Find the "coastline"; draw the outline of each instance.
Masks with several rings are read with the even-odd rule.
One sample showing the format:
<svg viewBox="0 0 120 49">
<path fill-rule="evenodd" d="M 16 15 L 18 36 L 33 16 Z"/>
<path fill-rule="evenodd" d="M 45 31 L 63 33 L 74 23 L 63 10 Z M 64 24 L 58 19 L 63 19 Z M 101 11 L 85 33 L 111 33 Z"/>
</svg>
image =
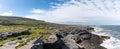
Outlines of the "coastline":
<svg viewBox="0 0 120 49">
<path fill-rule="evenodd" d="M 37 46 L 42 46 L 43 48 L 44 49 L 49 49 L 47 48 L 52 49 L 62 49 L 60 48 L 65 49 L 75 49 L 73 48 L 78 49 L 108 49 L 103 46 L 101 46 L 101 45 L 105 39 L 109 39 L 111 37 L 105 36 L 101 36 L 94 34 L 90 32 L 87 31 L 91 31 L 92 29 L 92 32 L 94 28 L 90 27 L 89 28 L 88 26 L 86 30 L 82 30 L 78 27 L 69 27 L 67 28 L 63 28 L 59 30 L 59 31 L 54 34 L 50 35 L 49 38 L 46 39 L 46 42 L 42 41 L 41 41 L 40 37 L 37 41 L 39 41 L 36 43 L 40 43 L 43 42 L 43 44 L 39 44 L 39 45 L 34 44 L 34 45 L 33 49 Z M 74 32 L 69 32 L 69 31 L 73 31 Z M 42 47 L 38 47 L 36 48 L 40 48 Z"/>
<path fill-rule="evenodd" d="M 102 44 L 100 45 L 107 48 L 108 49 L 119 49 L 120 47 L 120 41 L 119 43 L 120 40 L 112 36 L 114 35 L 109 32 L 115 33 L 113 32 L 115 31 L 110 30 L 106 30 L 106 29 L 99 27 L 92 27 L 95 28 L 95 32 L 92 33 L 100 36 L 109 36 L 111 38 L 109 39 L 104 40 Z"/>
<path fill-rule="evenodd" d="M 47 41 L 43 41 L 41 37 L 36 40 L 36 44 L 35 45 L 33 41 L 33 44 L 31 43 L 33 46 L 32 45 L 31 49 L 39 48 L 38 49 L 40 48 L 45 49 L 49 49 L 47 48 L 52 49 L 60 49 L 58 48 L 68 49 L 70 48 L 73 49 L 73 48 L 80 49 L 78 48 L 83 49 L 114 49 L 110 42 L 114 39 L 115 41 L 116 39 L 107 34 L 106 35 L 103 31 L 104 29 L 103 28 L 91 27 L 86 27 L 83 29 L 82 30 L 78 27 L 73 27 L 69 26 L 68 28 L 59 28 L 57 32 L 53 34 L 52 34 L 46 39 L 45 40 Z M 30 44 L 27 44 L 26 47 L 30 47 L 28 45 Z M 42 43 L 44 44 L 39 44 Z M 72 31 L 74 32 L 71 32 Z M 39 46 L 41 47 L 38 47 Z M 110 46 L 112 47 L 109 47 Z"/>
</svg>

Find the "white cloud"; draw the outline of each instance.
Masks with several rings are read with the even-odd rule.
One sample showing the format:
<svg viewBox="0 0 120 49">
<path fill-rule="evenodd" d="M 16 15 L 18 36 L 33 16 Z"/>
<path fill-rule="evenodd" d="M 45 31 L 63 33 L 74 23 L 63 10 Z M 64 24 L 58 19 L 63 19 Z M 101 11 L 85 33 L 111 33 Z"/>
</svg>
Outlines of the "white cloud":
<svg viewBox="0 0 120 49">
<path fill-rule="evenodd" d="M 11 11 L 7 11 L 9 12 L 4 12 L 0 14 L 0 15 L 5 16 L 12 16 L 13 14 L 13 12 Z"/>
<path fill-rule="evenodd" d="M 29 12 L 36 14 L 41 14 L 46 12 L 40 9 L 34 9 Z"/>
<path fill-rule="evenodd" d="M 57 5 L 59 6 L 54 6 L 54 10 L 49 11 L 42 13 L 44 12 L 39 12 L 44 14 L 34 14 L 28 15 L 25 17 L 33 18 L 41 20 L 43 20 L 51 22 L 81 22 L 85 24 L 88 24 L 86 23 L 91 24 L 120 24 L 119 21 L 120 23 L 120 9 L 119 4 L 120 6 L 120 0 L 115 0 L 113 3 L 112 0 L 104 0 L 106 1 L 98 0 L 78 0 L 80 1 L 76 0 L 72 0 L 63 4 Z"/>
</svg>

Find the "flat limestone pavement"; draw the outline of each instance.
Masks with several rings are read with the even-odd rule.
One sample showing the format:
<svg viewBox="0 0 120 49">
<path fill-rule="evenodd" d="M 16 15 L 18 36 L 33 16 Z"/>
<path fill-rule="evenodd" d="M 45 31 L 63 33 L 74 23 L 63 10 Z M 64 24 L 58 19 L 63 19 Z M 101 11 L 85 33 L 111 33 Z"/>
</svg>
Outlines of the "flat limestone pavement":
<svg viewBox="0 0 120 49">
<path fill-rule="evenodd" d="M 31 47 L 35 44 L 33 44 L 35 40 L 33 40 L 31 41 L 25 45 L 18 49 L 31 49 Z"/>
<path fill-rule="evenodd" d="M 1 48 L 0 46 L 0 49 L 15 49 L 15 48 L 19 43 L 18 44 L 16 39 L 15 41 L 5 43 Z"/>
<path fill-rule="evenodd" d="M 78 43 L 74 43 L 76 42 L 72 39 L 73 35 L 68 35 L 63 39 L 67 47 L 69 47 L 69 49 L 80 49 L 80 47 L 76 44 Z M 63 49 L 65 49 L 64 47 Z"/>
</svg>

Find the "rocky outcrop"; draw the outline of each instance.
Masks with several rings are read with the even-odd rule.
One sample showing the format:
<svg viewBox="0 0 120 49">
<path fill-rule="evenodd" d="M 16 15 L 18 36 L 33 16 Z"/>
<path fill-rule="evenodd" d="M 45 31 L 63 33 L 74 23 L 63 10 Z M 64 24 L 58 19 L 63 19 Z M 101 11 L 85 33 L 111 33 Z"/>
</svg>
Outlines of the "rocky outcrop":
<svg viewBox="0 0 120 49">
<path fill-rule="evenodd" d="M 14 37 L 22 35 L 29 35 L 30 34 L 29 30 L 23 30 L 25 31 L 17 32 L 4 32 L 0 33 L 0 40 L 3 40 L 8 38 L 9 37 Z"/>
<path fill-rule="evenodd" d="M 52 35 L 47 38 L 49 39 L 46 39 L 46 40 L 42 46 L 44 47 L 41 49 L 106 49 L 106 48 L 101 46 L 100 44 L 102 43 L 104 39 L 109 39 L 109 37 L 105 36 L 100 36 L 90 33 L 92 29 L 93 30 L 95 29 L 93 28 L 82 29 L 78 27 L 70 27 L 66 28 L 61 28 L 58 30 L 59 31 L 54 34 L 52 34 Z M 42 48 L 36 47 L 40 49 Z"/>
<path fill-rule="evenodd" d="M 34 45 L 30 48 L 33 49 L 43 49 L 43 41 L 41 40 L 42 36 L 43 35 L 39 36 L 39 38 L 33 43 Z"/>
<path fill-rule="evenodd" d="M 64 39 L 63 37 L 63 41 L 64 41 L 66 46 L 69 47 L 68 49 L 81 49 L 81 47 L 79 47 L 79 46 L 75 41 L 75 40 L 71 38 L 75 35 L 67 35 Z M 63 49 L 66 49 L 66 48 L 63 47 Z"/>
</svg>

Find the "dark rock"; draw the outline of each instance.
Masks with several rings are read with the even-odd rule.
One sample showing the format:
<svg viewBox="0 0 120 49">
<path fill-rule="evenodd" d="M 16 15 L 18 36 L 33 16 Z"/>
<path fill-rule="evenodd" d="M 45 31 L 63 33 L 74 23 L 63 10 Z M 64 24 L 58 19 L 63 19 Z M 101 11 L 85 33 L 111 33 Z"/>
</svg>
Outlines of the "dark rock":
<svg viewBox="0 0 120 49">
<path fill-rule="evenodd" d="M 4 40 L 7 39 L 7 33 L 0 33 L 0 40 Z"/>
<path fill-rule="evenodd" d="M 101 40 L 110 39 L 110 37 L 108 36 L 99 36 L 103 39 Z"/>
<path fill-rule="evenodd" d="M 41 40 L 42 36 L 40 35 L 38 39 L 34 42 L 34 45 L 30 48 L 33 49 L 43 49 L 43 41 Z"/>
<path fill-rule="evenodd" d="M 94 30 L 94 28 L 88 27 L 79 27 L 81 28 L 77 27 L 69 27 L 67 28 L 60 28 L 58 31 L 58 33 L 57 31 L 55 35 L 52 35 L 49 37 L 48 38 L 46 41 L 45 43 L 44 41 L 43 48 L 42 49 L 107 49 L 99 45 L 104 41 L 102 40 L 109 39 L 109 37 L 105 36 L 100 36 L 90 33 L 90 30 Z M 40 48 L 39 45 L 42 46 L 40 44 L 37 44 L 37 46 L 33 46 L 33 47 L 41 49 L 41 46 Z M 37 42 L 35 43 L 39 43 L 41 42 Z"/>
<path fill-rule="evenodd" d="M 18 40 L 22 40 L 21 36 L 20 38 L 19 36 Z"/>
<path fill-rule="evenodd" d="M 23 35 L 30 34 L 29 30 L 24 30 L 26 31 L 22 31 L 21 34 Z"/>
<path fill-rule="evenodd" d="M 82 33 L 84 34 L 80 34 L 79 37 L 81 40 L 89 40 L 91 38 L 91 34 L 89 33 Z"/>
<path fill-rule="evenodd" d="M 85 40 L 80 43 L 78 43 L 86 49 L 107 49 L 99 45 L 103 42 L 103 41 L 101 37 L 93 34 L 91 34 L 91 38 L 89 40 Z"/>
<path fill-rule="evenodd" d="M 9 32 L 7 35 L 7 37 L 11 37 L 12 35 L 13 34 Z"/>
<path fill-rule="evenodd" d="M 3 40 L 8 38 L 9 37 L 16 37 L 22 35 L 29 35 L 30 34 L 29 30 L 24 30 L 26 31 L 18 32 L 6 32 L 0 33 L 0 40 Z"/>
</svg>

